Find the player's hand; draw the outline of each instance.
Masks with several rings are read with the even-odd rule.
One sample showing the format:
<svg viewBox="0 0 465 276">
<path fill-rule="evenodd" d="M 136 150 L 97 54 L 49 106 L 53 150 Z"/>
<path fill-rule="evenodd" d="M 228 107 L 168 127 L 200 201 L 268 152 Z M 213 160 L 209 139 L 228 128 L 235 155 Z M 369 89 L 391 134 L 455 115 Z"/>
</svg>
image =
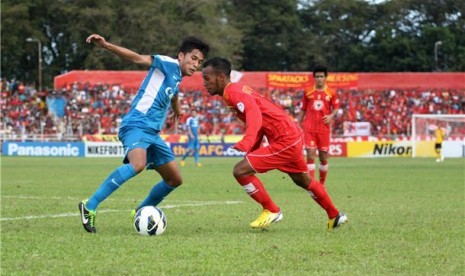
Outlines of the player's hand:
<svg viewBox="0 0 465 276">
<path fill-rule="evenodd" d="M 169 114 L 168 115 L 169 120 L 174 121 L 172 122 L 179 121 L 181 114 L 177 112 L 173 112 Z"/>
<path fill-rule="evenodd" d="M 326 124 L 330 124 L 333 118 L 333 116 L 331 115 L 325 115 L 324 117 L 323 115 L 323 119 L 322 117 L 324 123 Z"/>
<path fill-rule="evenodd" d="M 246 152 L 246 151 L 238 147 L 237 144 L 235 145 L 230 147 L 230 148 L 240 152 Z"/>
<path fill-rule="evenodd" d="M 86 40 L 87 43 L 93 43 L 97 46 L 103 48 L 105 48 L 107 42 L 106 42 L 105 38 L 97 34 L 93 34 L 89 36 L 88 36 Z"/>
<path fill-rule="evenodd" d="M 181 113 L 179 110 L 176 110 L 174 111 L 172 116 L 175 121 L 179 121 L 181 117 L 182 114 Z"/>
<path fill-rule="evenodd" d="M 243 152 L 243 151 L 239 149 L 234 146 L 231 146 L 230 149 L 231 149 L 238 152 Z"/>
</svg>

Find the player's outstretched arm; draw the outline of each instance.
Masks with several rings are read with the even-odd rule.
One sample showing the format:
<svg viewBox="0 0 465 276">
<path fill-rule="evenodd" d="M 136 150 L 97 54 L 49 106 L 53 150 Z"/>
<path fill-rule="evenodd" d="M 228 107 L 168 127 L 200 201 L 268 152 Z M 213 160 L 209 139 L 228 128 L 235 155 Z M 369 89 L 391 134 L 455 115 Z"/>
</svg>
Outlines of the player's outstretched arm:
<svg viewBox="0 0 465 276">
<path fill-rule="evenodd" d="M 93 43 L 97 46 L 108 50 L 123 58 L 132 62 L 140 65 L 151 66 L 152 62 L 152 57 L 149 55 L 141 55 L 133 51 L 128 49 L 111 43 L 106 41 L 105 38 L 97 34 L 93 34 L 86 38 L 86 43 Z"/>
</svg>

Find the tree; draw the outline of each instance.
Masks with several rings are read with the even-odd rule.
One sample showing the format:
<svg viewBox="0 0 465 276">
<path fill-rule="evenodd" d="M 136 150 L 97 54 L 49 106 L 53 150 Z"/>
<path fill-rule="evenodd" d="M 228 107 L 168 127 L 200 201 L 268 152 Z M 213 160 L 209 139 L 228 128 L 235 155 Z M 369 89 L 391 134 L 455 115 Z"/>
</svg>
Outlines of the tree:
<svg viewBox="0 0 465 276">
<path fill-rule="evenodd" d="M 225 1 L 202 1 L 194 0 L 172 1 L 166 0 L 145 2 L 143 6 L 136 1 L 124 0 L 115 8 L 116 18 L 114 25 L 114 31 L 105 37 L 115 43 L 144 54 L 158 53 L 177 57 L 177 51 L 182 39 L 188 36 L 196 36 L 211 44 L 211 55 L 217 55 L 221 54 L 231 56 L 240 49 L 240 32 L 228 25 L 222 10 Z M 87 68 L 104 69 L 140 69 L 140 67 L 130 64 L 126 61 L 120 59 L 102 49 L 94 48 L 86 59 L 85 64 Z"/>
<path fill-rule="evenodd" d="M 2 1 L 2 15 L 1 34 L 2 32 L 1 45 L 2 52 L 1 59 L 1 65 L 2 77 L 7 76 L 11 78 L 20 78 L 29 80 L 30 82 L 34 82 L 38 79 L 28 72 L 37 72 L 37 45 L 26 45 L 25 39 L 32 34 L 41 35 L 38 31 L 34 32 L 34 28 L 30 23 L 29 18 L 28 7 L 26 3 L 20 3 L 13 5 L 8 5 L 8 1 Z M 26 49 L 31 54 L 27 55 L 23 54 Z M 33 56 L 36 60 L 32 60 Z"/>
<path fill-rule="evenodd" d="M 304 38 L 299 18 L 297 12 L 297 1 L 291 0 L 284 1 L 278 0 L 258 0 L 254 1 L 240 0 L 232 0 L 228 10 L 232 20 L 230 23 L 235 26 L 243 32 L 243 61 L 241 69 L 245 70 L 268 71 L 295 71 L 305 69 L 306 59 L 307 54 L 304 48 Z"/>
<path fill-rule="evenodd" d="M 434 45 L 436 41 L 443 41 L 439 55 L 441 62 L 442 69 L 454 71 L 461 70 L 465 67 L 464 56 L 465 25 L 463 15 L 465 5 L 464 1 L 443 0 L 439 1 L 429 0 L 394 0 L 372 4 L 366 1 L 356 0 L 339 1 L 333 0 L 317 0 L 313 1 L 301 1 L 300 17 L 307 37 L 307 47 L 312 49 L 313 55 L 309 58 L 315 63 L 323 63 L 329 66 L 333 71 L 357 71 L 361 72 L 382 71 L 430 71 L 434 69 Z"/>
<path fill-rule="evenodd" d="M 105 8 L 111 4 L 111 0 L 93 1 L 66 1 L 66 5 L 61 1 L 42 0 L 38 1 L 13 1 L 2 1 L 2 76 L 14 77 L 33 84 L 37 80 L 38 68 L 37 46 L 25 42 L 28 37 L 40 40 L 42 45 L 43 71 L 43 79 L 44 87 L 52 88 L 53 77 L 69 69 L 82 69 L 82 59 L 89 52 L 83 47 L 88 30 L 96 29 L 96 26 L 107 26 L 113 16 L 110 10 Z"/>
<path fill-rule="evenodd" d="M 308 71 L 317 63 L 323 63 L 333 71 L 365 72 L 380 71 L 430 71 L 435 69 L 434 46 L 437 41 L 442 42 L 438 52 L 439 69 L 445 71 L 465 71 L 465 2 L 452 0 L 394 0 L 375 3 L 363 0 L 255 0 L 251 1 L 241 0 L 177 0 L 140 1 L 120 0 L 82 0 L 78 1 L 56 0 L 4 0 L 1 4 L 2 11 L 1 64 L 2 77 L 15 78 L 31 83 L 37 82 L 38 56 L 37 45 L 25 41 L 29 37 L 41 40 L 43 86 L 51 88 L 54 76 L 70 70 L 96 69 L 119 70 L 142 69 L 103 50 L 85 43 L 85 38 L 92 33 L 100 33 L 110 41 L 145 54 L 161 53 L 175 56 L 179 43 L 185 36 L 195 35 L 207 41 L 211 46 L 210 56 L 223 56 L 232 60 L 234 68 L 251 71 Z"/>
<path fill-rule="evenodd" d="M 161 53 L 175 56 L 182 38 L 188 35 L 196 35 L 204 39 L 212 45 L 212 54 L 232 57 L 233 61 L 239 61 L 241 33 L 236 29 L 228 24 L 227 16 L 224 12 L 225 1 L 208 1 L 194 0 L 172 1 L 165 0 L 157 1 L 146 1 L 143 6 L 137 1 L 129 1 L 103 0 L 99 1 L 87 0 L 77 1 L 27 0 L 23 1 L 5 0 L 2 4 L 2 38 L 1 42 L 2 52 L 2 76 L 10 78 L 14 77 L 33 84 L 37 78 L 37 47 L 24 41 L 29 37 L 40 39 L 42 46 L 44 87 L 53 87 L 53 77 L 69 70 L 97 69 L 116 70 L 141 69 L 107 52 L 85 43 L 86 37 L 92 33 L 99 33 L 113 42 L 145 54 Z"/>
<path fill-rule="evenodd" d="M 442 41 L 440 57 L 443 62 L 441 64 L 443 69 L 459 70 L 464 68 L 464 63 L 456 59 L 465 54 L 457 42 L 465 35 L 463 14 L 461 14 L 459 5 L 462 5 L 462 12 L 465 5 L 455 1 L 445 0 L 441 1 L 395 0 L 379 6 L 384 16 L 380 17 L 380 23 L 373 40 L 367 46 L 372 55 L 384 60 L 384 65 L 367 63 L 366 66 L 375 70 L 392 71 L 431 71 L 435 69 L 434 52 L 434 46 L 437 41 Z"/>
<path fill-rule="evenodd" d="M 321 1 L 302 2 L 302 7 L 299 12 L 307 39 L 307 47 L 312 53 L 308 64 L 310 69 L 315 63 L 321 63 L 326 65 L 333 71 L 359 71 L 363 62 L 363 56 L 365 52 L 364 44 L 369 40 L 379 16 L 379 12 L 374 5 L 370 5 L 367 1 L 353 0 L 342 1 L 332 0 L 323 0 Z"/>
</svg>

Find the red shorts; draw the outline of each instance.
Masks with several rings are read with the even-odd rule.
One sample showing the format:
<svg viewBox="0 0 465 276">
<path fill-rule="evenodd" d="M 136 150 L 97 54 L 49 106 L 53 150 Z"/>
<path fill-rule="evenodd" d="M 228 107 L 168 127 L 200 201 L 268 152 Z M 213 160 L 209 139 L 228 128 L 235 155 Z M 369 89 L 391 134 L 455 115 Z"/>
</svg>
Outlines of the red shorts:
<svg viewBox="0 0 465 276">
<path fill-rule="evenodd" d="M 302 173 L 307 172 L 307 165 L 303 153 L 303 140 L 301 138 L 292 143 L 286 144 L 278 144 L 272 143 L 266 147 L 261 147 L 249 153 L 245 156 L 252 168 L 258 173 L 262 173 L 276 169 L 286 173 Z"/>
<path fill-rule="evenodd" d="M 328 152 L 330 144 L 330 135 L 331 134 L 327 133 L 326 133 L 304 132 L 304 136 L 305 144 L 306 148 L 316 148 L 320 151 L 323 151 Z"/>
</svg>

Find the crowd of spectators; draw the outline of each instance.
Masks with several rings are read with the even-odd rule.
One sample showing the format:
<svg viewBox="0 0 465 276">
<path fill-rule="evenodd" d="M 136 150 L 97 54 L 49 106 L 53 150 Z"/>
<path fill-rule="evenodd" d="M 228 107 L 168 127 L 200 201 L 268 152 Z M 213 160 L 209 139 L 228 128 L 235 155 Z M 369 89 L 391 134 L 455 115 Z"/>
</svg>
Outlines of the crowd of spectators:
<svg viewBox="0 0 465 276">
<path fill-rule="evenodd" d="M 77 137 L 87 134 L 116 133 L 119 122 L 130 106 L 134 93 L 127 93 L 116 85 L 112 86 L 101 84 L 92 86 L 87 84 L 80 85 L 76 83 L 65 89 L 48 91 L 38 91 L 32 86 L 16 80 L 2 80 L 1 85 L 2 96 L 0 101 L 2 122 L 1 130 L 3 134 L 9 135 L 14 138 L 23 136 L 34 137 L 55 135 L 59 138 Z M 51 106 L 51 102 L 60 104 Z"/>
<path fill-rule="evenodd" d="M 14 80 L 8 81 L 2 80 L 0 85 L 1 87 L 1 96 L 0 101 L 2 125 L 1 132 L 16 135 L 27 133 L 33 134 L 42 131 L 52 132 L 55 131 L 53 123 L 46 104 L 46 93 L 39 92 L 34 87 L 26 85 L 20 81 Z"/>
<path fill-rule="evenodd" d="M 66 88 L 50 91 L 37 91 L 34 87 L 15 80 L 2 80 L 0 101 L 2 122 L 1 132 L 14 137 L 48 135 L 55 135 L 59 138 L 78 137 L 89 134 L 116 134 L 122 118 L 128 110 L 137 91 L 127 91 L 120 85 L 76 83 L 71 84 Z M 333 124 L 333 136 L 343 136 L 343 122 L 370 122 L 373 136 L 409 136 L 411 132 L 411 114 L 465 114 L 465 90 L 415 90 L 411 89 L 367 90 L 341 89 L 337 91 L 341 104 Z M 206 92 L 196 91 L 181 91 L 179 95 L 183 114 L 180 124 L 167 120 L 163 134 L 183 133 L 183 123 L 187 118 L 189 109 L 196 108 L 201 116 L 202 133 L 210 135 L 239 134 L 244 133 L 244 125 L 235 118 L 234 114 L 228 111 L 221 98 L 209 96 Z M 303 91 L 290 89 L 262 89 L 258 91 L 283 108 L 294 120 L 299 113 Z M 53 99 L 58 100 L 64 105 L 56 107 L 49 104 Z"/>
<path fill-rule="evenodd" d="M 411 90 L 413 89 L 401 90 L 397 89 L 395 90 L 383 90 L 379 91 L 369 90 L 364 91 L 354 90 L 339 90 L 338 94 L 341 101 L 341 107 L 339 115 L 335 123 L 334 134 L 342 134 L 342 124 L 344 121 L 359 122 L 370 122 L 371 126 L 372 134 L 376 136 L 385 136 L 390 135 L 399 136 L 409 136 L 411 132 L 411 119 L 413 114 L 465 114 L 465 90 L 453 90 L 449 89 L 437 90 Z"/>
</svg>

